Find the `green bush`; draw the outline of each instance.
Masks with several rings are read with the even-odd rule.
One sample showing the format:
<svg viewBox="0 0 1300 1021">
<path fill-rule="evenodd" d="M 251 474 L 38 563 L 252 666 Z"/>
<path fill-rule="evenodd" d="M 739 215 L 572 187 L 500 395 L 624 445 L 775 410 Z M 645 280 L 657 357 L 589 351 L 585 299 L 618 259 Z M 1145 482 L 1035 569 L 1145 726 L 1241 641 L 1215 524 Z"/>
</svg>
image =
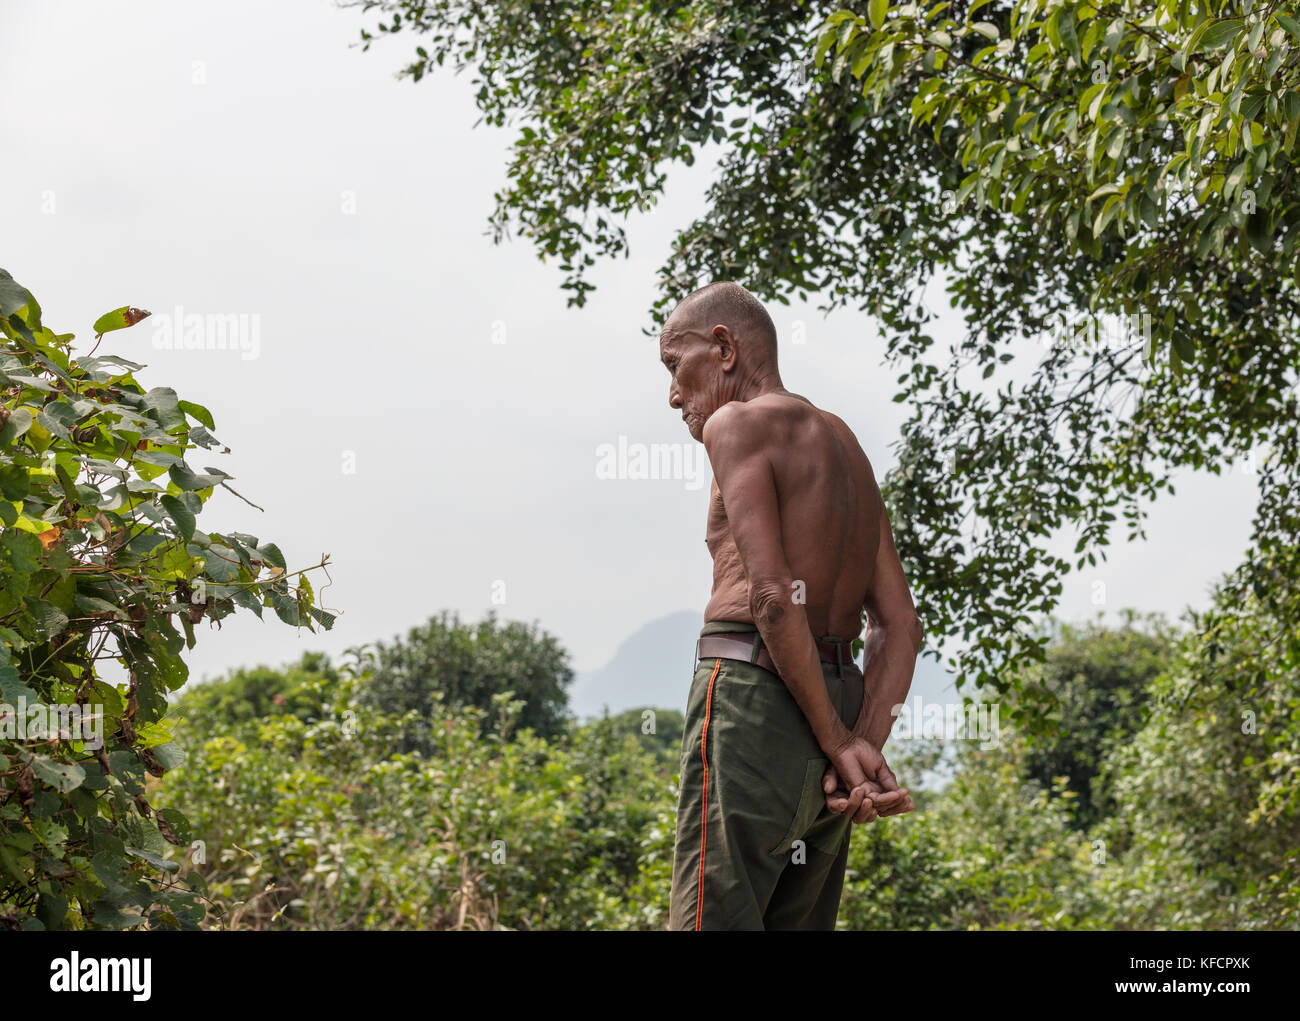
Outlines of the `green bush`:
<svg viewBox="0 0 1300 1021">
<path fill-rule="evenodd" d="M 1118 628 L 1058 629 L 1047 664 L 1002 701 L 997 745 L 964 740 L 948 747 L 957 770 L 945 787 L 926 789 L 943 749 L 935 742 L 895 739 L 884 750 L 915 799 L 917 812 L 854 829 L 838 925 L 842 929 L 1051 929 L 1294 928 L 1300 923 L 1296 804 L 1300 714 L 1295 638 L 1252 605 L 1211 612 L 1176 634 L 1155 619 L 1144 632 L 1132 617 Z M 487 709 L 432 700 L 426 713 L 387 714 L 369 705 L 364 658 L 338 669 L 313 656 L 283 671 L 242 671 L 182 696 L 177 711 L 187 761 L 163 778 L 159 804 L 185 806 L 206 855 L 184 868 L 206 880 L 209 912 L 203 925 L 237 928 L 378 928 L 659 929 L 667 923 L 681 717 L 658 710 L 654 734 L 646 734 L 640 709 L 567 727 L 549 739 L 519 725 L 521 702 L 499 691 Z M 1047 691 L 1057 727 L 1010 725 L 1013 708 L 1040 712 Z M 1044 773 L 1045 749 L 1088 774 L 1087 799 L 1076 787 L 1077 772 Z M 241 717 L 239 699 L 246 696 L 270 714 Z M 1096 733 L 1070 734 L 1069 721 L 1083 718 Z M 1154 671 L 1155 643 L 1168 641 L 1162 667 Z M 424 751 L 405 751 L 414 730 Z"/>
<path fill-rule="evenodd" d="M 216 468 L 193 469 L 185 458 L 200 450 L 220 450 L 210 412 L 165 388 L 144 389 L 132 375 L 143 366 L 112 355 L 73 356 L 71 334 L 57 335 L 41 323 L 41 308 L 31 294 L 0 269 L 0 544 L 0 929 L 194 928 L 203 914 L 199 885 L 174 882 L 177 865 L 165 857 L 167 846 L 189 843 L 189 826 L 179 804 L 155 811 L 149 779 L 176 765 L 182 755 L 168 728 L 166 696 L 187 680 L 182 651 L 195 645 L 195 624 L 223 619 L 240 607 L 261 615 L 265 606 L 291 626 L 331 625 L 333 616 L 316 608 L 311 587 L 302 571 L 288 574 L 279 548 L 247 534 L 202 532 L 195 521 L 205 502 L 230 476 Z M 125 307 L 101 317 L 93 327 L 101 334 L 132 325 L 149 313 Z M 116 683 L 101 676 L 105 660 L 119 663 L 127 679 Z"/>
<path fill-rule="evenodd" d="M 522 705 L 504 692 L 494 697 L 492 712 L 430 700 L 428 716 L 385 714 L 366 705 L 367 677 L 346 671 L 339 677 L 306 676 L 295 692 L 316 701 L 305 713 L 237 721 L 214 733 L 209 727 L 179 732 L 188 756 L 162 783 L 162 802 L 186 806 L 204 854 L 185 868 L 202 876 L 212 904 L 207 924 L 233 928 L 400 929 L 624 927 L 663 924 L 664 910 L 638 900 L 666 845 L 671 864 L 672 773 L 639 733 L 608 718 L 576 726 L 549 741 L 527 729 L 515 731 Z M 412 732 L 430 742 L 429 754 L 401 751 Z"/>
</svg>

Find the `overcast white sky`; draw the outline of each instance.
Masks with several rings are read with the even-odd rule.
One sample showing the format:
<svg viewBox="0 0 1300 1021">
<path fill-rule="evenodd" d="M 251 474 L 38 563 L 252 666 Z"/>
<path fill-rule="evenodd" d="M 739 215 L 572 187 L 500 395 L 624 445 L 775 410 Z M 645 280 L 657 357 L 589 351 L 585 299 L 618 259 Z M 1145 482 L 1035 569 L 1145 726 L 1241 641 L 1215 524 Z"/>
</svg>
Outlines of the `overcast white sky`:
<svg viewBox="0 0 1300 1021">
<path fill-rule="evenodd" d="M 469 79 L 446 72 L 417 85 L 392 76 L 417 41 L 404 35 L 364 54 L 354 47 L 363 16 L 321 0 L 204 3 L 5 0 L 0 9 L 0 73 L 6 156 L 0 175 L 0 264 L 38 296 L 50 327 L 91 343 L 90 322 L 123 303 L 153 310 L 156 319 L 105 338 L 102 350 L 150 363 L 138 378 L 210 407 L 230 455 L 193 460 L 228 471 L 262 514 L 219 491 L 198 522 L 206 530 L 242 530 L 277 541 L 294 568 L 329 552 L 333 582 L 321 602 L 343 611 L 333 633 L 314 635 L 238 614 L 189 654 L 193 677 L 394 636 L 445 607 L 477 620 L 504 582 L 503 617 L 538 621 L 570 649 L 576 669 L 600 668 L 644 622 L 706 603 L 711 573 L 703 538 L 707 490 L 678 481 L 600 480 L 596 470 L 600 444 L 692 442 L 666 400 L 668 378 L 642 328 L 672 231 L 700 211 L 710 167 L 680 171 L 657 213 L 632 223 L 633 257 L 602 267 L 588 308 L 567 310 L 558 272 L 522 241 L 494 248 L 484 233 L 494 191 L 503 184 L 508 134 L 477 127 Z M 1114 547 L 1110 562 L 1067 582 L 1060 614 L 1070 620 L 1093 616 L 1093 581 L 1106 583 L 1108 611 L 1127 605 L 1177 615 L 1186 604 L 1204 605 L 1207 584 L 1241 558 L 1255 501 L 1254 482 L 1238 467 L 1224 477 L 1187 475 L 1153 511 L 1146 544 Z M 847 419 L 882 477 L 905 410 L 890 401 L 894 373 L 882 368 L 880 332 L 864 315 L 775 306 L 786 385 Z M 154 350 L 154 326 L 178 307 L 187 313 L 257 316 L 257 351 Z M 799 323 L 807 342 L 789 344 Z"/>
</svg>

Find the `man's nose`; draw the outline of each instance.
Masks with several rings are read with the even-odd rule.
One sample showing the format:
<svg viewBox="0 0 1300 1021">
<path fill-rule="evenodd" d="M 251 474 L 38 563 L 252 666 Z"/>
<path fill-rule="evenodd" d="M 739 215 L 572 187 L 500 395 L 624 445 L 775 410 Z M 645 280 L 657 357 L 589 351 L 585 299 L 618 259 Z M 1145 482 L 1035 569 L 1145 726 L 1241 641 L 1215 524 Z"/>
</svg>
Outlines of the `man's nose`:
<svg viewBox="0 0 1300 1021">
<path fill-rule="evenodd" d="M 675 386 L 670 386 L 669 397 L 669 401 L 670 407 L 680 410 L 683 406 L 681 395 Z"/>
</svg>

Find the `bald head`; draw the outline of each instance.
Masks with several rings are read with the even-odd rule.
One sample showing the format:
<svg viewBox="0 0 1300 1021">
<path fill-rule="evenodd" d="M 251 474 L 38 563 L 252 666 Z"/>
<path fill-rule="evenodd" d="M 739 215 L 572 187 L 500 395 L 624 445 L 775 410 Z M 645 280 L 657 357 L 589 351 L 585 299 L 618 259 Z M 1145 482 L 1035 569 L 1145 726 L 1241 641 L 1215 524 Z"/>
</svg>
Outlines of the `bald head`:
<svg viewBox="0 0 1300 1021">
<path fill-rule="evenodd" d="M 672 376 L 669 392 L 669 406 L 679 410 L 693 437 L 703 443 L 703 426 L 717 409 L 733 401 L 746 401 L 770 392 L 784 392 L 777 365 L 777 342 L 774 324 L 761 302 L 738 284 L 717 281 L 688 295 L 673 309 L 660 333 L 660 359 Z"/>
<path fill-rule="evenodd" d="M 696 329 L 707 332 L 717 325 L 727 326 L 739 344 L 744 346 L 753 361 L 769 363 L 774 369 L 777 364 L 777 335 L 773 321 L 761 301 L 739 284 L 719 280 L 689 294 L 673 310 L 670 319 L 678 329 Z"/>
</svg>

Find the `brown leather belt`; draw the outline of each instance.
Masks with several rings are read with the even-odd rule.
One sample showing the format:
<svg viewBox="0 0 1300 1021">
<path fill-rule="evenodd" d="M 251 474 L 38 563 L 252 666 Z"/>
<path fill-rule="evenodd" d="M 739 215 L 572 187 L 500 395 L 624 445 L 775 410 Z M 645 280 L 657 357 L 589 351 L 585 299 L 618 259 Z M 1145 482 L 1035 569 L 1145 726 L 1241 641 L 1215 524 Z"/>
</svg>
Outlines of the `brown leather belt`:
<svg viewBox="0 0 1300 1021">
<path fill-rule="evenodd" d="M 757 632 L 752 634 L 738 633 L 703 636 L 697 641 L 697 659 L 724 658 L 753 663 L 774 674 L 780 675 L 774 662 Z M 839 666 L 852 662 L 850 642 L 815 641 L 820 661 Z"/>
</svg>

